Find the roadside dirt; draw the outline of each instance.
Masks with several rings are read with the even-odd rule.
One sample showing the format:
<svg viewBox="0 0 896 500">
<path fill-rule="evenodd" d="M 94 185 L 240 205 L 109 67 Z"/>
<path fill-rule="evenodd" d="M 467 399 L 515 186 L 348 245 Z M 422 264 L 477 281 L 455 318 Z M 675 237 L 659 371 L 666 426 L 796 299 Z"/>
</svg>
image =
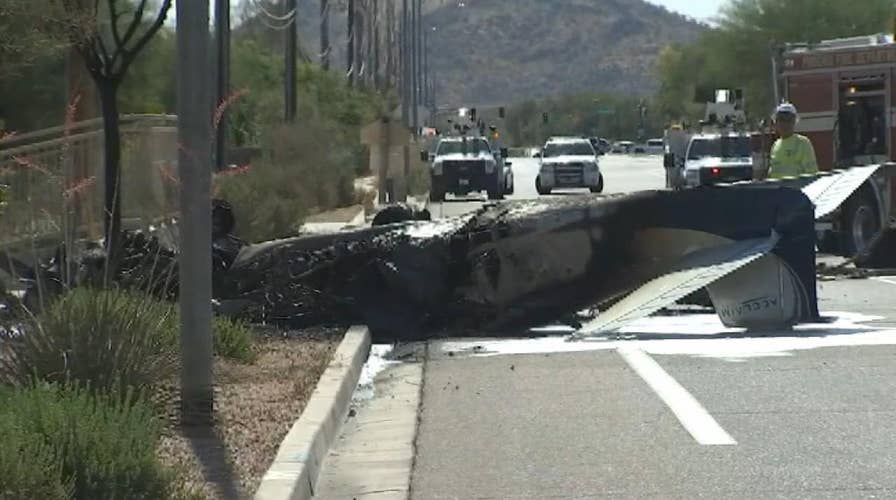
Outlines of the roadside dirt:
<svg viewBox="0 0 896 500">
<path fill-rule="evenodd" d="M 266 334 L 257 346 L 258 356 L 255 362 L 249 365 L 218 359 L 215 363 L 216 424 L 214 428 L 198 429 L 183 429 L 172 419 L 169 432 L 163 438 L 159 451 L 164 460 L 185 476 L 189 486 L 196 489 L 210 499 L 235 499 L 250 498 L 273 459 L 283 438 L 303 410 L 321 374 L 329 362 L 342 336 L 342 330 L 315 329 L 279 335 Z M 176 414 L 176 403 L 169 403 L 169 415 Z"/>
</svg>

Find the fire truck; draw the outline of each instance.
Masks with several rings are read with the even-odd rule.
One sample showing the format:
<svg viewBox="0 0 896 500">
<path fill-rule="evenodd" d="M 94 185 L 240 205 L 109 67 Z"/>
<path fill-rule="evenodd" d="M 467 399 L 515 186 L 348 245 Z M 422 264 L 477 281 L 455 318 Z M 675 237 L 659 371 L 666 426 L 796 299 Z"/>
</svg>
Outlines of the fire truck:
<svg viewBox="0 0 896 500">
<path fill-rule="evenodd" d="M 896 164 L 890 163 L 896 160 L 896 43 L 889 33 L 824 41 L 814 44 L 789 44 L 777 49 L 772 61 L 775 102 L 788 101 L 797 106 L 800 116 L 796 130 L 813 142 L 820 171 L 848 170 L 850 180 L 827 189 L 854 189 L 849 197 L 818 224 L 819 250 L 857 258 L 861 262 L 892 260 L 896 252 Z M 759 139 L 764 154 L 757 168 L 759 177 L 767 166 L 769 150 L 774 138 L 765 135 Z M 787 181 L 799 185 L 799 180 Z"/>
</svg>

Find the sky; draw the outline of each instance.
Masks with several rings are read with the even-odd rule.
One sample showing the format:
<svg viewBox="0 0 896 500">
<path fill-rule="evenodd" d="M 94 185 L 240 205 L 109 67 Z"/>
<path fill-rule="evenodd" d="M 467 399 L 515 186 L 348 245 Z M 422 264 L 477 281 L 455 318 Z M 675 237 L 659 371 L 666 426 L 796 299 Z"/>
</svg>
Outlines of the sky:
<svg viewBox="0 0 896 500">
<path fill-rule="evenodd" d="M 649 2 L 664 6 L 668 9 L 700 20 L 708 20 L 716 15 L 719 9 L 725 2 L 724 0 L 648 0 Z"/>
</svg>

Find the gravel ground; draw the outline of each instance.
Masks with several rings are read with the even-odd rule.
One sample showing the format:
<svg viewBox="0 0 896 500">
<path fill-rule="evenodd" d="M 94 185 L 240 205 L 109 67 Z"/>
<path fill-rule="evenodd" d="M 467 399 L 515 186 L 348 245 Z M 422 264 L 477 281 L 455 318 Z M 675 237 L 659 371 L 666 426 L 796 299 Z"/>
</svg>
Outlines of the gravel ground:
<svg viewBox="0 0 896 500">
<path fill-rule="evenodd" d="M 215 362 L 217 424 L 214 429 L 184 429 L 176 426 L 163 438 L 159 452 L 164 459 L 185 475 L 189 485 L 198 489 L 210 499 L 233 499 L 250 498 L 277 452 L 280 442 L 303 410 L 321 374 L 329 362 L 342 336 L 342 330 L 316 330 L 291 333 L 286 336 L 267 336 L 258 343 L 258 358 L 254 364 L 246 365 L 220 359 Z"/>
</svg>

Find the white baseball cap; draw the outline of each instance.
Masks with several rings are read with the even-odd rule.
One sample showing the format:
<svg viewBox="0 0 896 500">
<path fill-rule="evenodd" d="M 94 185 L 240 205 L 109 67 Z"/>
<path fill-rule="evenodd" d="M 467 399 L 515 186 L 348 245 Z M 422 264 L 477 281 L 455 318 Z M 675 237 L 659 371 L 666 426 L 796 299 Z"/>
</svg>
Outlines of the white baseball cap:
<svg viewBox="0 0 896 500">
<path fill-rule="evenodd" d="M 775 111 L 775 115 L 784 114 L 791 114 L 795 116 L 798 114 L 796 107 L 792 104 L 788 102 L 784 102 L 777 107 Z"/>
</svg>

